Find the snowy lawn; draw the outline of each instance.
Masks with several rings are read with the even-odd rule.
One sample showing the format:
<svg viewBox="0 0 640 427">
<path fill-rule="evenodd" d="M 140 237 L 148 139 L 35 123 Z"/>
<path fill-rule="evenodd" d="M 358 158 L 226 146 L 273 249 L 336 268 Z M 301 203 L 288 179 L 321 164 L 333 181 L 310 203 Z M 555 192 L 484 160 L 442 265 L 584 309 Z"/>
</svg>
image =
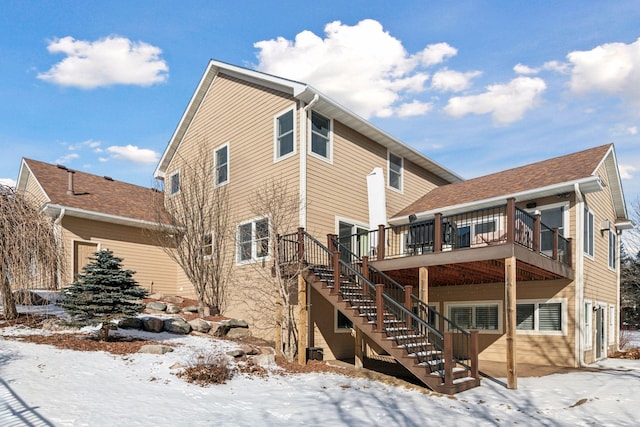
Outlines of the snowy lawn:
<svg viewBox="0 0 640 427">
<path fill-rule="evenodd" d="M 456 426 L 497 425 L 557 426 L 594 425 L 637 425 L 640 420 L 640 360 L 610 359 L 597 365 L 602 371 L 560 374 L 539 378 L 519 378 L 519 390 L 508 390 L 496 382 L 484 378 L 481 387 L 450 397 L 432 394 L 358 378 L 325 373 L 286 375 L 271 374 L 267 379 L 240 375 L 223 385 L 203 387 L 187 383 L 175 376 L 170 368 L 176 361 L 187 365 L 197 353 L 224 353 L 234 347 L 234 343 L 193 336 L 179 336 L 166 333 L 152 335 L 168 342 L 182 344 L 173 352 L 162 355 L 138 354 L 117 356 L 103 352 L 81 352 L 12 340 L 7 335 L 25 334 L 23 327 L 0 328 L 0 426 L 42 425 L 67 426 L 276 426 L 304 425 L 309 426 L 418 426 L 433 425 Z M 134 332 L 138 336 L 147 336 L 142 332 Z"/>
</svg>

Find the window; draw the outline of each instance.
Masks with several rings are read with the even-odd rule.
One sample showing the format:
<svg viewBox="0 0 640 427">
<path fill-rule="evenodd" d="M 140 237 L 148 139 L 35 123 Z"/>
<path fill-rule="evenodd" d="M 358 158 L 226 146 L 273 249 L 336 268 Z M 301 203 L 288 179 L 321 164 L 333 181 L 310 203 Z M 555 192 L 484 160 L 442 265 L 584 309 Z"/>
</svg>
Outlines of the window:
<svg viewBox="0 0 640 427">
<path fill-rule="evenodd" d="M 592 337 L 593 333 L 592 328 L 592 314 L 593 306 L 591 301 L 585 302 L 584 323 L 584 342 L 585 350 L 592 348 Z"/>
<path fill-rule="evenodd" d="M 275 159 L 278 160 L 294 152 L 294 142 L 295 138 L 294 127 L 294 110 L 292 109 L 275 118 Z"/>
<path fill-rule="evenodd" d="M 170 177 L 170 195 L 172 195 L 177 194 L 180 190 L 180 176 L 179 172 L 174 172 Z"/>
<path fill-rule="evenodd" d="M 498 303 L 478 303 L 476 304 L 457 304 L 448 306 L 448 317 L 452 322 L 465 329 L 474 329 L 500 332 L 500 311 Z"/>
<path fill-rule="evenodd" d="M 335 332 L 350 332 L 353 327 L 353 324 L 343 313 L 336 309 L 335 312 Z"/>
<path fill-rule="evenodd" d="M 615 342 L 616 324 L 615 305 L 609 305 L 609 344 L 614 344 Z"/>
<path fill-rule="evenodd" d="M 268 219 L 264 218 L 238 225 L 238 235 L 237 258 L 238 262 L 246 262 L 255 259 L 263 259 L 269 256 L 269 223 Z"/>
<path fill-rule="evenodd" d="M 331 120 L 313 111 L 312 110 L 311 119 L 311 153 L 330 161 L 332 156 L 331 149 Z"/>
<path fill-rule="evenodd" d="M 565 328 L 564 304 L 563 302 L 546 301 L 542 302 L 532 301 L 524 301 L 516 305 L 516 323 L 518 331 L 555 332 L 564 332 Z"/>
<path fill-rule="evenodd" d="M 228 147 L 228 143 L 219 148 L 214 151 L 214 158 L 215 166 L 214 164 L 215 174 L 215 186 L 217 187 L 226 184 L 229 180 L 229 166 Z"/>
<path fill-rule="evenodd" d="M 584 229 L 583 233 L 584 237 L 584 253 L 591 257 L 595 256 L 594 255 L 594 215 L 589 209 L 585 207 L 584 212 Z"/>
<path fill-rule="evenodd" d="M 203 239 L 202 252 L 204 257 L 210 257 L 213 253 L 213 232 L 209 232 L 204 234 Z"/>
<path fill-rule="evenodd" d="M 608 252 L 609 252 L 608 257 L 608 262 L 609 268 L 616 270 L 616 264 L 617 242 L 617 238 L 616 233 L 609 229 L 608 236 L 608 245 L 609 243 Z"/>
<path fill-rule="evenodd" d="M 397 190 L 402 191 L 403 185 L 403 158 L 396 155 L 388 151 L 388 186 Z"/>
</svg>

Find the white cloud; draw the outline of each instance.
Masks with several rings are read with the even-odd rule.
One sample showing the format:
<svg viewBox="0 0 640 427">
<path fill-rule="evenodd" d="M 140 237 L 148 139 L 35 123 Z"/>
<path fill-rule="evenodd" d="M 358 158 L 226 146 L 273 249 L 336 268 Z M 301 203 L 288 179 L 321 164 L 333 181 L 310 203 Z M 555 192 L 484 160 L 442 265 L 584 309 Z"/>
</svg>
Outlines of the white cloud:
<svg viewBox="0 0 640 427">
<path fill-rule="evenodd" d="M 638 134 L 638 128 L 636 126 L 632 126 L 632 127 L 627 128 L 627 133 L 631 135 L 635 135 Z"/>
<path fill-rule="evenodd" d="M 118 159 L 124 159 L 132 161 L 136 163 L 154 163 L 158 161 L 159 157 L 158 153 L 149 149 L 142 149 L 136 146 L 130 145 L 124 146 L 111 146 L 106 149 L 107 152 L 111 153 L 112 157 Z"/>
<path fill-rule="evenodd" d="M 58 85 L 76 87 L 87 89 L 118 84 L 136 85 L 147 86 L 166 81 L 168 74 L 168 67 L 164 60 L 160 58 L 162 52 L 159 48 L 143 42 L 134 42 L 124 37 L 112 36 L 106 37 L 93 42 L 89 41 L 77 40 L 70 36 L 59 39 L 55 39 L 49 43 L 47 48 L 50 53 L 61 53 L 68 56 L 45 72 L 38 74 L 38 78 Z"/>
<path fill-rule="evenodd" d="M 378 21 L 366 19 L 353 26 L 345 25 L 338 20 L 325 25 L 325 38 L 320 37 L 309 31 L 304 31 L 297 34 L 294 41 L 282 37 L 256 42 L 258 65 L 258 70 L 311 84 L 347 107 L 366 118 L 373 116 L 388 116 L 403 110 L 396 104 L 411 103 L 410 94 L 422 92 L 429 77 L 424 68 L 442 62 L 446 58 L 456 54 L 456 49 L 445 43 L 434 44 L 413 55 L 409 55 L 400 41 L 386 32 Z"/>
<path fill-rule="evenodd" d="M 16 181 L 10 178 L 0 178 L 0 184 L 14 188 L 15 188 L 16 185 Z"/>
<path fill-rule="evenodd" d="M 92 149 L 96 152 L 98 152 L 102 150 L 99 148 L 102 143 L 98 141 L 91 140 L 87 140 L 76 144 L 69 144 L 67 148 L 71 151 L 75 151 L 80 150 L 87 147 Z"/>
<path fill-rule="evenodd" d="M 432 78 L 431 87 L 436 90 L 445 91 L 459 92 L 469 88 L 472 78 L 479 76 L 481 73 L 480 71 L 460 72 L 452 70 L 444 69 L 435 73 Z"/>
<path fill-rule="evenodd" d="M 637 167 L 629 165 L 623 164 L 619 164 L 619 170 L 621 179 L 628 180 L 630 180 L 634 178 L 634 172 L 640 171 Z"/>
<path fill-rule="evenodd" d="M 547 70 L 558 72 L 564 74 L 569 72 L 570 70 L 570 66 L 568 63 L 564 63 L 557 61 L 553 60 L 555 61 L 549 61 L 544 63 L 542 69 Z"/>
<path fill-rule="evenodd" d="M 419 100 L 414 100 L 413 102 L 407 103 L 401 105 L 397 108 L 396 113 L 398 117 L 407 117 L 423 115 L 430 111 L 433 107 L 432 103 L 417 101 Z"/>
<path fill-rule="evenodd" d="M 517 74 L 521 74 L 528 75 L 535 74 L 539 73 L 540 69 L 538 68 L 532 68 L 523 64 L 519 63 L 513 67 L 514 72 Z"/>
<path fill-rule="evenodd" d="M 603 92 L 610 95 L 616 95 L 640 105 L 640 38 L 631 44 L 619 43 L 609 43 L 598 46 L 589 51 L 577 51 L 571 52 L 566 56 L 572 65 L 570 88 L 576 93 L 582 94 L 590 92 Z"/>
<path fill-rule="evenodd" d="M 80 157 L 77 153 L 70 153 L 57 158 L 55 161 L 56 164 L 65 164 L 71 162 L 71 161 Z"/>
<path fill-rule="evenodd" d="M 488 86 L 486 92 L 478 95 L 452 97 L 444 109 L 448 114 L 455 117 L 461 117 L 467 114 L 491 114 L 495 123 L 500 124 L 507 124 L 521 119 L 526 111 L 534 107 L 546 88 L 545 81 L 539 78 L 518 77 L 505 84 L 499 84 Z"/>
</svg>

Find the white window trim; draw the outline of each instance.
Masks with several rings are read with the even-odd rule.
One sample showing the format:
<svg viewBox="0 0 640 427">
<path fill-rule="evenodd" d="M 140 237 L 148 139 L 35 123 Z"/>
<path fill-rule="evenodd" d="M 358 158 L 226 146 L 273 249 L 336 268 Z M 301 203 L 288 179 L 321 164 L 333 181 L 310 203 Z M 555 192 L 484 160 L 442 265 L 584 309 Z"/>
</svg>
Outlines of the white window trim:
<svg viewBox="0 0 640 427">
<path fill-rule="evenodd" d="M 560 202 L 556 203 L 538 206 L 535 208 L 525 210 L 532 215 L 535 215 L 535 211 L 540 211 L 564 207 L 563 212 L 563 224 L 562 237 L 569 238 L 570 214 L 570 202 Z"/>
<path fill-rule="evenodd" d="M 593 350 L 593 302 L 590 300 L 584 300 L 585 312 L 585 319 L 580 320 L 583 322 L 588 318 L 588 322 L 583 323 L 583 330 L 584 350 Z"/>
<path fill-rule="evenodd" d="M 230 151 L 229 147 L 231 143 L 227 142 L 214 149 L 213 154 L 213 165 L 214 171 L 213 169 L 214 188 L 218 188 L 223 186 L 229 184 L 230 180 L 230 165 L 231 161 L 230 157 Z M 227 179 L 222 183 L 218 184 L 217 179 L 217 171 L 218 167 L 217 162 L 217 152 L 225 148 L 226 146 L 227 153 Z"/>
<path fill-rule="evenodd" d="M 401 156 L 388 150 L 387 151 L 387 188 L 398 193 L 403 194 L 404 186 L 404 169 L 405 171 L 404 162 L 405 158 Z M 391 177 L 391 168 L 390 155 L 392 154 L 397 157 L 401 159 L 400 178 L 400 188 L 396 188 L 390 185 Z"/>
<path fill-rule="evenodd" d="M 274 155 L 273 159 L 274 163 L 276 163 L 293 156 L 297 154 L 297 143 L 296 139 L 297 133 L 296 106 L 294 105 L 276 114 L 273 119 L 274 139 Z M 278 156 L 278 118 L 285 114 L 289 112 L 289 111 L 293 111 L 293 151 L 282 156 Z"/>
<path fill-rule="evenodd" d="M 611 345 L 615 343 L 616 327 L 616 309 L 615 305 L 611 304 L 609 306 L 609 328 L 608 326 L 609 334 L 608 343 Z"/>
<path fill-rule="evenodd" d="M 617 266 L 618 252 L 617 247 L 619 246 L 617 234 L 613 230 L 608 230 L 607 238 L 608 256 L 608 266 L 609 270 L 613 271 L 617 271 Z M 613 237 L 615 246 L 612 248 L 611 241 L 612 235 Z M 611 252 L 613 249 L 613 266 L 611 263 Z"/>
<path fill-rule="evenodd" d="M 595 241 L 596 243 L 595 234 L 595 226 L 596 220 L 595 213 L 589 208 L 586 205 L 584 208 L 584 214 L 583 212 L 584 217 L 583 226 L 586 228 L 589 222 L 589 216 L 585 214 L 588 212 L 591 214 L 592 221 L 591 222 L 591 235 L 590 233 L 592 243 L 592 247 L 593 253 L 591 254 L 584 249 L 588 241 L 583 240 L 583 253 L 585 257 L 591 260 L 595 260 Z M 580 231 L 584 234 L 584 229 Z M 589 238 L 589 233 L 586 237 Z"/>
<path fill-rule="evenodd" d="M 444 313 L 447 318 L 451 319 L 449 311 L 449 307 L 466 306 L 480 306 L 497 305 L 498 311 L 498 329 L 496 330 L 477 329 L 479 334 L 503 334 L 503 301 L 499 300 L 489 300 L 485 301 L 464 301 L 448 302 L 444 302 Z M 476 329 L 470 328 L 474 331 Z"/>
<path fill-rule="evenodd" d="M 269 261 L 271 258 L 271 241 L 272 237 L 271 226 L 271 219 L 265 215 L 260 217 L 257 217 L 241 222 L 236 225 L 236 240 L 235 251 L 236 265 L 244 265 L 256 262 Z M 257 257 L 257 243 L 255 239 L 255 223 L 266 218 L 269 222 L 269 239 L 268 244 L 269 254 L 265 257 Z M 238 246 L 240 242 L 239 235 L 241 226 L 252 223 L 252 241 L 251 258 L 247 260 L 240 260 Z"/>
<path fill-rule="evenodd" d="M 210 245 L 205 245 L 204 242 L 204 235 L 203 238 L 203 244 L 202 246 L 203 258 L 207 260 L 211 259 L 213 255 L 214 247 L 214 236 L 213 229 L 209 231 L 204 233 L 205 237 L 207 235 L 211 235 L 211 254 L 209 255 L 204 254 L 204 248 Z"/>
<path fill-rule="evenodd" d="M 505 216 L 501 214 L 497 214 L 493 219 L 486 220 L 482 217 L 465 219 L 456 222 L 455 224 L 457 228 L 470 227 L 470 247 L 478 246 L 483 243 L 476 242 L 477 236 L 481 236 L 487 234 L 493 234 L 497 236 L 502 232 L 506 233 L 505 220 Z M 480 224 L 491 223 L 492 221 L 495 225 L 495 232 L 480 233 L 476 234 L 475 231 L 475 226 Z"/>
<path fill-rule="evenodd" d="M 176 195 L 180 194 L 182 186 L 182 181 L 180 177 L 180 169 L 178 169 L 169 174 L 169 185 L 168 192 L 170 197 L 176 196 Z M 173 176 L 176 176 L 174 175 L 178 175 L 178 189 L 176 192 L 172 192 L 172 184 Z"/>
<path fill-rule="evenodd" d="M 334 333 L 346 334 L 347 333 L 352 333 L 353 329 L 354 328 L 338 328 L 338 314 L 339 310 L 338 309 L 334 307 Z"/>
<path fill-rule="evenodd" d="M 525 330 L 517 329 L 517 334 L 526 335 L 566 336 L 568 328 L 567 319 L 568 312 L 567 311 L 567 298 L 557 298 L 548 300 L 542 299 L 531 299 L 517 300 L 517 304 L 535 304 L 534 313 L 534 330 Z M 539 317 L 537 314 L 539 304 L 551 304 L 555 303 L 561 303 L 561 331 L 539 331 Z"/>
<path fill-rule="evenodd" d="M 328 158 L 315 153 L 312 150 L 312 139 L 313 131 L 312 120 L 312 116 L 315 110 L 312 110 L 308 117 L 309 123 L 308 152 L 310 156 L 314 157 L 330 164 L 333 164 L 333 155 L 334 137 L 333 139 L 334 131 L 334 122 L 333 118 L 330 118 L 325 115 L 315 111 L 315 113 L 328 119 L 329 119 L 329 141 Z"/>
</svg>

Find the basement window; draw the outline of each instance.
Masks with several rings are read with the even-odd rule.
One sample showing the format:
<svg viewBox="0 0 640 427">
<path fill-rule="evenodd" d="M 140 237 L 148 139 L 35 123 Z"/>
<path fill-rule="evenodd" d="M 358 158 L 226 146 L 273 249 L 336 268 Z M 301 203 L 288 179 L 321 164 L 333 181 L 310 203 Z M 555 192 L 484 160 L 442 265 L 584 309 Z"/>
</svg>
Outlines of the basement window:
<svg viewBox="0 0 640 427">
<path fill-rule="evenodd" d="M 543 301 L 526 300 L 518 302 L 516 310 L 516 323 L 518 332 L 526 333 L 557 334 L 563 334 L 566 330 L 566 305 L 564 300 L 555 300 Z"/>
<path fill-rule="evenodd" d="M 447 311 L 448 318 L 458 326 L 464 329 L 473 329 L 481 331 L 501 333 L 502 326 L 500 321 L 501 317 L 501 305 L 497 302 L 473 302 L 471 303 L 465 303 L 445 304 Z"/>
</svg>

